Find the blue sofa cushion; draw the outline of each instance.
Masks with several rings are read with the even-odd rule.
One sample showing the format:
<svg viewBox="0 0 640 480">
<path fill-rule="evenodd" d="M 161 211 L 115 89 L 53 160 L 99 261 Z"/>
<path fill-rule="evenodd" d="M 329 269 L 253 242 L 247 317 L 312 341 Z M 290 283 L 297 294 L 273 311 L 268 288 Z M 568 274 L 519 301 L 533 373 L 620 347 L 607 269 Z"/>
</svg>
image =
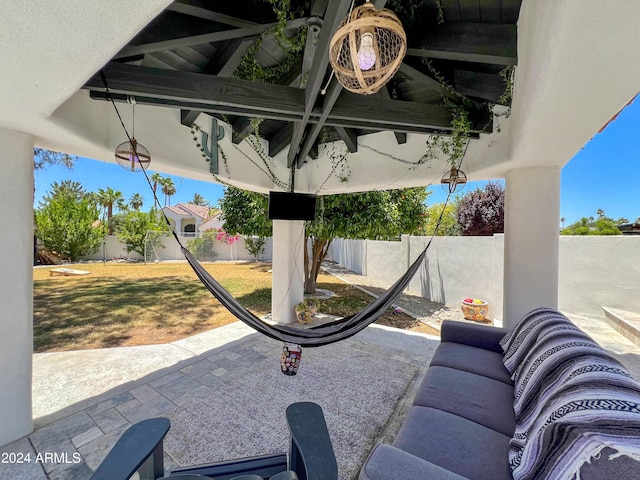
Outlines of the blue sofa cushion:
<svg viewBox="0 0 640 480">
<path fill-rule="evenodd" d="M 359 480 L 397 480 L 401 479 L 412 480 L 424 479 L 433 480 L 466 480 L 465 478 L 441 467 L 433 464 L 390 445 L 381 444 L 376 446 L 369 456 L 359 476 Z"/>
<path fill-rule="evenodd" d="M 483 376 L 446 367 L 431 366 L 426 373 L 414 401 L 414 405 L 434 408 L 449 412 L 511 437 L 515 428 L 515 420 L 513 412 L 513 387 L 500 381 Z"/>
<path fill-rule="evenodd" d="M 450 321 L 443 321 L 441 328 L 441 342 L 451 342 L 471 346 L 488 350 L 503 354 L 503 350 L 500 344 L 500 342 L 510 330 L 491 326 L 468 322 Z"/>
<path fill-rule="evenodd" d="M 480 480 L 512 480 L 508 462 L 509 437 L 471 421 L 448 412 L 433 408 L 414 406 L 410 410 L 394 442 L 394 446 L 431 463 L 469 479 Z M 400 471 L 396 479 L 416 480 L 421 477 L 403 476 Z"/>
<path fill-rule="evenodd" d="M 494 379 L 510 385 L 513 384 L 510 374 L 505 368 L 502 360 L 503 356 L 499 353 L 480 348 L 452 342 L 442 342 L 436 351 L 430 363 L 431 366 L 440 366 L 452 368 L 480 375 Z"/>
</svg>

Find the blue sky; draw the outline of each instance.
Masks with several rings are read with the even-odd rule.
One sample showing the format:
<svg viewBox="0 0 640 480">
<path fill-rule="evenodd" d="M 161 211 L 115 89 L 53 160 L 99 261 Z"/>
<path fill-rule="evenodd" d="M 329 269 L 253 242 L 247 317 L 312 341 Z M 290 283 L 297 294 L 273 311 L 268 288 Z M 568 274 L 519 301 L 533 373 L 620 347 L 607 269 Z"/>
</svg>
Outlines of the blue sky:
<svg viewBox="0 0 640 480">
<path fill-rule="evenodd" d="M 595 216 L 598 209 L 604 210 L 607 215 L 615 219 L 625 217 L 633 221 L 640 215 L 640 188 L 638 184 L 640 175 L 640 98 L 623 110 L 618 117 L 601 133 L 596 135 L 562 170 L 561 185 L 561 216 L 565 218 L 567 225 L 583 217 Z M 36 208 L 54 181 L 73 180 L 80 182 L 86 190 L 93 191 L 110 187 L 121 191 L 127 200 L 135 193 L 140 193 L 145 201 L 143 209 L 148 210 L 152 204 L 152 196 L 143 174 L 127 172 L 116 164 L 80 158 L 71 170 L 61 166 L 50 166 L 36 173 L 35 204 Z M 177 190 L 170 203 L 189 202 L 197 192 L 214 204 L 223 194 L 223 187 L 212 183 L 201 182 L 171 175 Z M 430 188 L 433 193 L 429 199 L 429 204 L 445 200 L 445 191 L 438 185 Z M 475 188 L 485 182 L 470 182 L 463 193 Z M 164 197 L 159 199 L 164 203 Z"/>
</svg>

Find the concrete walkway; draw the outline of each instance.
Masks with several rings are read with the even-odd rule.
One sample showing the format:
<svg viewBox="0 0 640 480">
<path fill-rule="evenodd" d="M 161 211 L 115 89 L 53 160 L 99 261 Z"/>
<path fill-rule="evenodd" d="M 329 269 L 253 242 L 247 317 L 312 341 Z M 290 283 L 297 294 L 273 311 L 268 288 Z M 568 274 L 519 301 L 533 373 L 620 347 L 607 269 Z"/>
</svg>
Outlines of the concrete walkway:
<svg viewBox="0 0 640 480">
<path fill-rule="evenodd" d="M 0 449 L 0 453 L 28 455 L 29 462 L 0 463 L 0 479 L 43 480 L 86 480 L 125 430 L 131 425 L 143 419 L 167 415 L 187 406 L 198 394 L 217 387 L 225 390 L 237 379 L 266 362 L 279 372 L 279 361 L 282 343 L 261 336 L 240 321 L 208 332 L 165 345 L 131 347 L 97 350 L 38 354 L 34 355 L 33 401 L 36 430 L 31 435 Z M 384 435 L 393 435 L 392 429 L 399 427 L 403 415 L 439 341 L 436 337 L 382 326 L 372 325 L 350 339 L 339 342 L 346 348 L 360 353 L 358 358 L 369 354 L 406 363 L 417 372 L 384 431 Z M 170 455 L 165 454 L 165 468 L 169 470 L 181 465 Z M 366 380 L 367 370 L 364 364 L 357 375 Z M 47 461 L 45 454 L 57 455 Z M 336 395 L 336 402 L 342 402 L 340 395 Z"/>
</svg>

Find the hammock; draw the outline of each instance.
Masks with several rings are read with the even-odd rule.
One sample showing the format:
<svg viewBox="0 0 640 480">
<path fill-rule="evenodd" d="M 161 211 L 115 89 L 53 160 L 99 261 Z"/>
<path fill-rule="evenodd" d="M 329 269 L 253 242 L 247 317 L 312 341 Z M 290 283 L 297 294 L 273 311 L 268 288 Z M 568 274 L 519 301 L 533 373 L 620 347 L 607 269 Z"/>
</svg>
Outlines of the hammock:
<svg viewBox="0 0 640 480">
<path fill-rule="evenodd" d="M 164 218 L 186 259 L 202 283 L 222 305 L 226 308 L 238 319 L 257 331 L 271 338 L 288 343 L 309 347 L 316 347 L 336 342 L 353 336 L 381 317 L 404 290 L 415 274 L 424 260 L 428 249 L 433 239 L 434 233 L 423 251 L 405 273 L 387 290 L 358 313 L 321 326 L 314 327 L 309 329 L 302 329 L 287 325 L 272 325 L 260 319 L 243 306 L 216 280 L 209 273 L 182 244 L 162 208 Z M 101 70 L 101 75 L 108 97 L 111 102 L 136 156 L 135 145 L 125 126 L 111 94 L 104 74 Z M 152 186 L 144 165 L 139 164 L 152 191 L 156 204 L 160 207 L 160 203 Z M 448 195 L 435 228 L 436 233 L 440 225 L 445 209 L 453 190 L 450 187 Z"/>
<path fill-rule="evenodd" d="M 271 338 L 308 347 L 316 347 L 336 342 L 353 336 L 381 317 L 404 290 L 424 260 L 431 241 L 405 273 L 387 290 L 363 309 L 355 314 L 324 325 L 306 329 L 302 329 L 286 325 L 271 325 L 262 320 L 244 307 L 216 280 L 209 273 L 185 247 L 180 244 L 184 256 L 200 280 L 216 299 L 238 319 L 257 331 Z M 174 232 L 177 241 L 180 242 Z"/>
</svg>

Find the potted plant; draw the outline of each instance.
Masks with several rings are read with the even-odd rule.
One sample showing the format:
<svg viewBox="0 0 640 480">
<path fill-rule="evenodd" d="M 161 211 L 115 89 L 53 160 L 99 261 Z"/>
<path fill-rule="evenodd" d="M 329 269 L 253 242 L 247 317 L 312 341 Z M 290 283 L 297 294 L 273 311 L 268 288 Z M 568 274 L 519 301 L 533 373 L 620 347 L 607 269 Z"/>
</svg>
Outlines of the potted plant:
<svg viewBox="0 0 640 480">
<path fill-rule="evenodd" d="M 318 309 L 318 299 L 315 297 L 308 297 L 301 302 L 295 306 L 296 317 L 297 317 L 299 323 L 304 324 L 308 324 L 312 322 Z"/>
<path fill-rule="evenodd" d="M 465 319 L 475 321 L 485 321 L 488 314 L 489 307 L 488 302 L 480 299 L 466 298 L 461 302 L 461 306 Z"/>
</svg>

